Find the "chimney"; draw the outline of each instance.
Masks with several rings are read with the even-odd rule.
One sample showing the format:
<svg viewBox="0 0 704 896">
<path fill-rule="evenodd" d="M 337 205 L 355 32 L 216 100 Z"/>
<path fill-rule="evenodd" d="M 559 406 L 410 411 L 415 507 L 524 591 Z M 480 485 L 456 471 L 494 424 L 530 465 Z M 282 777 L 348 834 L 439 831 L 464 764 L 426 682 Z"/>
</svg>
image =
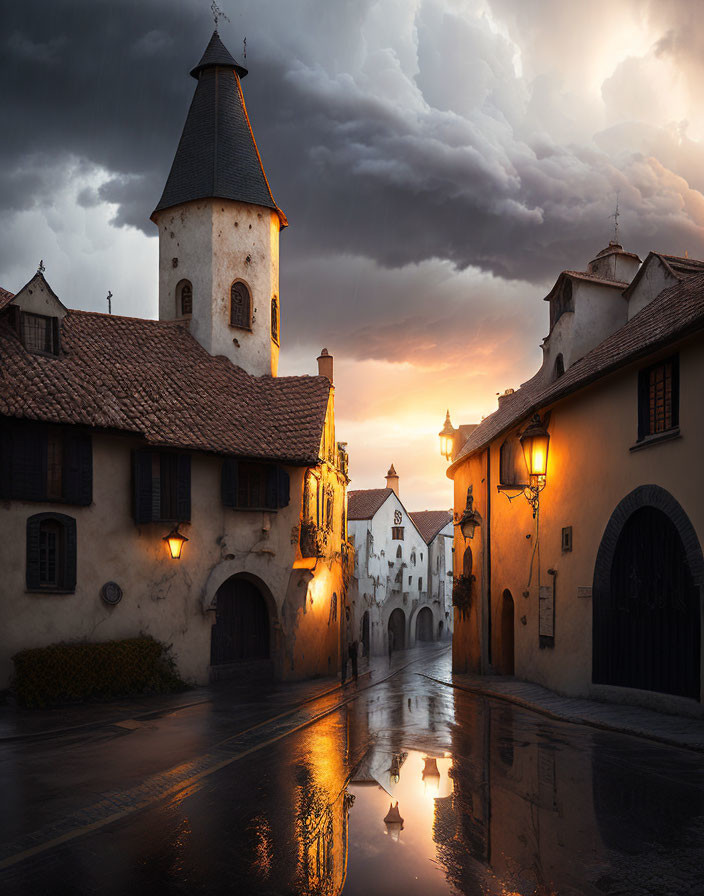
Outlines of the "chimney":
<svg viewBox="0 0 704 896">
<path fill-rule="evenodd" d="M 328 352 L 327 348 L 323 348 L 320 355 L 317 359 L 318 363 L 318 369 L 319 375 L 327 377 L 331 384 L 333 383 L 333 357 Z"/>
<path fill-rule="evenodd" d="M 394 491 L 397 497 L 399 497 L 399 477 L 395 470 L 393 463 L 389 469 L 386 475 L 386 479 L 387 487 Z"/>
</svg>

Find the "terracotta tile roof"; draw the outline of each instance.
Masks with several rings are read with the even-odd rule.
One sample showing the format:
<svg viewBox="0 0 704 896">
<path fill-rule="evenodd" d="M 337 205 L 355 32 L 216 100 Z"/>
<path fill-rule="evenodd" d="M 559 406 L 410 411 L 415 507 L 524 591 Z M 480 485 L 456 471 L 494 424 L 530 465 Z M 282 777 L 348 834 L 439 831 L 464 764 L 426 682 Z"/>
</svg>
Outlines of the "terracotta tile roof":
<svg viewBox="0 0 704 896">
<path fill-rule="evenodd" d="M 436 510 L 427 510 L 429 511 L 412 512 L 409 514 L 426 544 L 430 544 L 435 537 L 447 524 L 452 522 L 452 514 L 450 511 Z"/>
<path fill-rule="evenodd" d="M 330 388 L 328 378 L 317 376 L 253 377 L 226 359 L 209 355 L 180 323 L 163 322 L 72 310 L 61 322 L 61 355 L 56 358 L 27 353 L 7 319 L 0 318 L 0 415 L 138 433 L 151 444 L 305 464 L 317 462 Z"/>
<path fill-rule="evenodd" d="M 14 297 L 14 294 L 0 287 L 0 311 L 8 304 L 9 304 Z"/>
<path fill-rule="evenodd" d="M 394 492 L 389 488 L 381 488 L 377 489 L 357 490 L 348 491 L 348 520 L 358 520 L 369 519 L 373 517 L 387 499 Z"/>
<path fill-rule="evenodd" d="M 629 363 L 639 360 L 676 341 L 704 330 L 704 272 L 685 280 L 665 290 L 622 327 L 576 362 L 557 380 L 549 380 L 542 369 L 519 389 L 504 399 L 497 411 L 485 418 L 471 434 L 447 471 L 450 477 L 462 459 L 479 450 L 536 411 L 557 401 Z"/>
</svg>

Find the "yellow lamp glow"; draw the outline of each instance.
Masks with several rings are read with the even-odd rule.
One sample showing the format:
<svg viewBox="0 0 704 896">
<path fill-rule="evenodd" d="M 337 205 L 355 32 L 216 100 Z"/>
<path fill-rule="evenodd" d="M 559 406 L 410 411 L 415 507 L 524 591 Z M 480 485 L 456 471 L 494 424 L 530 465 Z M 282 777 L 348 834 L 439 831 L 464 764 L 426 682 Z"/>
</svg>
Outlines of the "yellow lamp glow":
<svg viewBox="0 0 704 896">
<path fill-rule="evenodd" d="M 449 409 L 446 414 L 445 424 L 439 434 L 440 442 L 440 450 L 441 454 L 449 461 L 454 452 L 454 444 L 455 430 L 452 425 L 450 418 Z"/>
<path fill-rule="evenodd" d="M 547 466 L 550 436 L 541 421 L 539 415 L 535 414 L 531 422 L 520 438 L 527 469 L 532 481 L 545 479 L 547 472 Z"/>
<path fill-rule="evenodd" d="M 163 539 L 167 544 L 172 559 L 180 559 L 184 543 L 190 539 L 178 532 L 178 523 L 168 535 L 163 538 Z"/>
</svg>

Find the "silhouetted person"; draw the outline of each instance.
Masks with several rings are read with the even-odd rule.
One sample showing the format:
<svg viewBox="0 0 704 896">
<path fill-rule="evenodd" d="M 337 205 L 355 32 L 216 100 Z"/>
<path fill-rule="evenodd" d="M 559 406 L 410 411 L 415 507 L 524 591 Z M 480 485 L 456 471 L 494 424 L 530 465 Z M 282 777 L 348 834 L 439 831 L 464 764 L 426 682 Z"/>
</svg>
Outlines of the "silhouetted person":
<svg viewBox="0 0 704 896">
<path fill-rule="evenodd" d="M 348 649 L 350 661 L 351 661 L 352 675 L 355 682 L 358 682 L 358 642 L 355 640 L 350 642 Z"/>
</svg>

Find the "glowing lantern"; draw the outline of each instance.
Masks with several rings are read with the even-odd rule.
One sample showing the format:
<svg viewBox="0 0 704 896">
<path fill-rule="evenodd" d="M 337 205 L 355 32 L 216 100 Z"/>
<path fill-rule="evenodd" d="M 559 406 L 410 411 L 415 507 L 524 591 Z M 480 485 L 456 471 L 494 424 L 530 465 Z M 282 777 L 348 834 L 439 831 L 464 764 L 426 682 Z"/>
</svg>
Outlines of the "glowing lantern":
<svg viewBox="0 0 704 896">
<path fill-rule="evenodd" d="M 537 482 L 544 484 L 547 471 L 548 452 L 550 436 L 541 421 L 539 415 L 535 414 L 529 425 L 520 437 L 527 469 L 533 483 Z"/>
<path fill-rule="evenodd" d="M 178 532 L 178 523 L 167 536 L 162 539 L 166 542 L 172 559 L 180 559 L 184 543 L 190 539 Z"/>
<path fill-rule="evenodd" d="M 448 408 L 443 429 L 439 432 L 440 442 L 440 450 L 441 454 L 449 461 L 454 452 L 454 444 L 455 430 L 452 425 L 450 418 L 449 410 Z"/>
</svg>

